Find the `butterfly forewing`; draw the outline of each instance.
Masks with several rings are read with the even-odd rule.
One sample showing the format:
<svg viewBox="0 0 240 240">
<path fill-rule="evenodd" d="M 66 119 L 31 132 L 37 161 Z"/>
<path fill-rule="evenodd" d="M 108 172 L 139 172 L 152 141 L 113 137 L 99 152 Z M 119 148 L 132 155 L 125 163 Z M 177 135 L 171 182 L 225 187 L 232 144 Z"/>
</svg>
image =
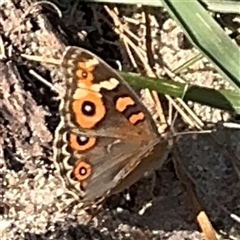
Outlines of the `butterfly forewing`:
<svg viewBox="0 0 240 240">
<path fill-rule="evenodd" d="M 55 149 L 55 160 L 66 183 L 67 187 L 78 195 L 82 201 L 88 203 L 95 200 L 96 198 L 108 195 L 112 189 L 118 189 L 118 185 L 121 186 L 119 190 L 127 187 L 140 178 L 144 171 L 154 162 L 153 158 L 157 159 L 163 150 L 163 145 L 155 125 L 149 113 L 135 93 L 125 81 L 120 77 L 118 73 L 114 70 L 102 60 L 87 50 L 75 47 L 68 47 L 63 55 L 62 67 L 66 89 L 66 93 L 60 105 L 61 122 L 56 132 Z"/>
</svg>

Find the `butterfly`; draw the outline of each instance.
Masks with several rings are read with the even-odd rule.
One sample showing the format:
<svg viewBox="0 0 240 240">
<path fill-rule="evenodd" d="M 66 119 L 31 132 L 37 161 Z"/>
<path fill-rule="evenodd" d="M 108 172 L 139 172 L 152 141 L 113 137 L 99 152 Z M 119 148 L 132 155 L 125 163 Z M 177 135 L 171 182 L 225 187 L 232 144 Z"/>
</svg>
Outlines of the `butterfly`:
<svg viewBox="0 0 240 240">
<path fill-rule="evenodd" d="M 120 192 L 129 187 L 147 173 L 162 165 L 169 151 L 169 145 L 165 138 L 159 134 L 156 126 L 150 114 L 137 95 L 123 78 L 111 67 L 101 59 L 89 51 L 78 47 L 67 47 L 63 55 L 61 66 L 64 78 L 64 84 L 66 92 L 61 101 L 59 109 L 61 119 L 59 125 L 56 130 L 54 144 L 54 162 L 67 188 L 86 206 L 102 200 L 111 195 Z"/>
</svg>

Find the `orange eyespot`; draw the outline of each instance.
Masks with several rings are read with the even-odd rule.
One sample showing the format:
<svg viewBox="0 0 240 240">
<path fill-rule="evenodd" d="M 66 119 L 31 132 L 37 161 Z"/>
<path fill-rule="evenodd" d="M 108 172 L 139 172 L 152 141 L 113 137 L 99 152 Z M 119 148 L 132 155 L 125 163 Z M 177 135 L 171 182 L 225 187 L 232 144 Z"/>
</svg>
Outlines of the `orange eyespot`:
<svg viewBox="0 0 240 240">
<path fill-rule="evenodd" d="M 72 104 L 72 109 L 75 114 L 75 117 L 77 122 L 80 126 L 80 127 L 89 129 L 94 127 L 98 122 L 102 120 L 106 113 L 106 110 L 101 98 L 100 99 L 99 94 L 89 91 L 83 97 L 75 100 Z"/>
<path fill-rule="evenodd" d="M 69 145 L 73 150 L 80 151 L 84 151 L 94 146 L 96 142 L 96 138 L 94 137 L 89 137 L 82 135 L 78 135 L 71 133 L 70 132 L 68 139 L 69 137 Z"/>
<path fill-rule="evenodd" d="M 96 65 L 87 65 L 87 62 L 79 62 L 78 64 L 78 68 L 76 72 L 76 74 L 78 78 L 78 80 L 85 84 L 87 86 L 91 86 L 94 79 L 93 70 L 94 72 L 95 66 Z"/>
<path fill-rule="evenodd" d="M 91 175 L 92 171 L 91 165 L 84 161 L 79 161 L 76 165 L 73 172 L 75 178 L 80 182 L 84 181 Z"/>
</svg>

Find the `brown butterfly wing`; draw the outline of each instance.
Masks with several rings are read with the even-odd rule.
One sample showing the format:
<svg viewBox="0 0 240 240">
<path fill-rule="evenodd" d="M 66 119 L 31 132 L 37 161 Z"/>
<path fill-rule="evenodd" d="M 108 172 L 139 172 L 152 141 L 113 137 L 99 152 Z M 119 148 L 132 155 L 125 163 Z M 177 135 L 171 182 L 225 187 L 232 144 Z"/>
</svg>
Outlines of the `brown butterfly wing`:
<svg viewBox="0 0 240 240">
<path fill-rule="evenodd" d="M 61 122 L 56 132 L 54 157 L 61 174 L 65 181 L 68 188 L 81 198 L 83 202 L 89 203 L 99 197 L 103 197 L 111 192 L 119 191 L 128 186 L 140 178 L 143 172 L 155 164 L 167 145 L 161 140 L 154 123 L 149 113 L 143 105 L 138 97 L 124 80 L 109 66 L 98 57 L 86 50 L 74 47 L 70 47 L 65 51 L 62 66 L 66 83 L 66 94 L 60 106 Z"/>
</svg>

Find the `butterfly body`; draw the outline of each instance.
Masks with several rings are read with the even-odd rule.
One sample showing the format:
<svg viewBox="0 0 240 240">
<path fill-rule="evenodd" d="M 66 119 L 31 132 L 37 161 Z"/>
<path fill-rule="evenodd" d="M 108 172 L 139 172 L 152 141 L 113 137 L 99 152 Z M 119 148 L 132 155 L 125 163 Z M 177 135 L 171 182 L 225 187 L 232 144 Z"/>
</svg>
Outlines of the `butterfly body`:
<svg viewBox="0 0 240 240">
<path fill-rule="evenodd" d="M 119 192 L 128 187 L 144 175 L 145 172 L 161 165 L 166 157 L 168 147 L 168 143 L 159 134 L 151 116 L 136 94 L 124 80 L 109 66 L 102 60 L 87 50 L 75 47 L 70 47 L 65 50 L 62 63 L 66 92 L 60 104 L 60 110 L 61 120 L 56 132 L 54 152 L 54 160 L 66 185 L 84 204 L 88 205 L 100 198 L 104 198 L 109 195 Z"/>
</svg>

